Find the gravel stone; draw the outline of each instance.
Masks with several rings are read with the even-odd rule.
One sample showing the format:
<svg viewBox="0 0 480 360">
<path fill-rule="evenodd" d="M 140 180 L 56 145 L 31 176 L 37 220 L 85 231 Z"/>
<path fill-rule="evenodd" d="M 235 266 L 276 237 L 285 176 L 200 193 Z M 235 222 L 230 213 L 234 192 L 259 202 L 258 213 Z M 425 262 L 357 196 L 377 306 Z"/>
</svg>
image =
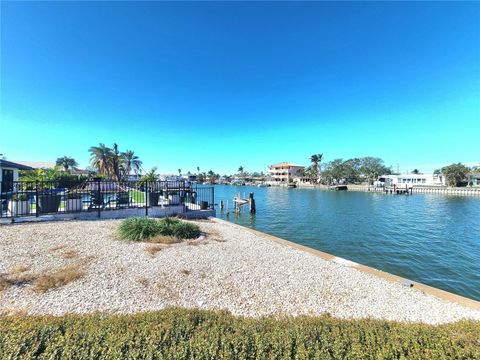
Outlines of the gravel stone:
<svg viewBox="0 0 480 360">
<path fill-rule="evenodd" d="M 114 234 L 120 220 L 72 221 L 16 224 L 0 227 L 0 273 L 7 273 L 17 266 L 28 266 L 28 273 L 37 274 L 58 269 L 72 263 L 82 263 L 87 276 L 56 289 L 52 289 L 42 294 L 34 292 L 31 284 L 10 287 L 0 294 L 0 313 L 17 313 L 61 315 L 67 313 L 82 313 L 98 311 L 113 313 L 130 313 L 163 309 L 172 306 L 194 308 L 227 310 L 236 315 L 255 317 L 267 315 L 318 315 L 327 313 L 338 318 L 369 318 L 437 324 L 466 319 L 480 320 L 480 312 L 424 293 L 416 289 L 403 286 L 357 270 L 346 263 L 325 260 L 312 254 L 277 243 L 266 237 L 254 234 L 232 224 L 212 221 L 197 222 L 206 236 L 195 241 L 170 245 L 152 255 L 145 250 L 153 244 L 120 241 Z M 76 257 L 65 258 L 61 254 L 72 250 L 78 252 Z"/>
</svg>

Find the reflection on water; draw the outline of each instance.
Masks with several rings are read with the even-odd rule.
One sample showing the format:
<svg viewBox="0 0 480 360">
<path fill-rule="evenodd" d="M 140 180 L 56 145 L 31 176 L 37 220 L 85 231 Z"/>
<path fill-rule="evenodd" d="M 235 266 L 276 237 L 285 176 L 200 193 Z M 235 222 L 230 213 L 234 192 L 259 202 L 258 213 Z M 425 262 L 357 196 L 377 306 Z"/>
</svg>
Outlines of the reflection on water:
<svg viewBox="0 0 480 360">
<path fill-rule="evenodd" d="M 472 298 L 480 300 L 480 198 L 446 196 L 431 194 L 416 194 L 411 196 L 353 192 L 334 192 L 309 189 L 298 189 L 215 186 L 216 202 L 229 200 L 229 217 L 217 209 L 217 216 L 242 225 L 251 227 L 314 248 L 386 271 Z M 232 199 L 238 193 L 247 196 L 250 191 L 255 193 L 257 215 L 250 215 L 246 207 L 241 214 L 234 214 Z"/>
</svg>

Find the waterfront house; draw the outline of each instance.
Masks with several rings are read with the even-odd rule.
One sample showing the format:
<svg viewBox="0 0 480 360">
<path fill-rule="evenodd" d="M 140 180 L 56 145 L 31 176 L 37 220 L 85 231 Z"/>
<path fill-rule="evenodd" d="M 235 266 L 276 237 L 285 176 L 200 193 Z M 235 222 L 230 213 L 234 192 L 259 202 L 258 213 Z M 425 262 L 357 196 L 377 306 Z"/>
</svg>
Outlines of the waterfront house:
<svg viewBox="0 0 480 360">
<path fill-rule="evenodd" d="M 412 173 L 410 174 L 384 175 L 380 176 L 374 184 L 374 185 L 379 187 L 388 186 L 405 186 L 409 187 L 416 186 L 446 186 L 446 180 L 444 175 L 440 174 L 416 174 Z"/>
<path fill-rule="evenodd" d="M 478 173 L 477 173 L 472 172 L 467 175 L 468 179 L 468 184 L 471 186 L 480 187 L 480 172 Z"/>
<path fill-rule="evenodd" d="M 6 189 L 13 186 L 13 181 L 18 181 L 19 175 L 19 170 L 32 170 L 32 167 L 2 159 L 0 159 L 0 181 L 2 185 L 1 193 L 11 191 L 11 190 Z"/>
<path fill-rule="evenodd" d="M 292 179 L 297 176 L 299 171 L 302 172 L 305 170 L 305 167 L 301 165 L 298 165 L 286 162 L 282 162 L 277 164 L 271 165 L 268 167 L 268 171 L 270 179 L 269 182 L 276 184 L 288 183 L 289 179 Z"/>
</svg>

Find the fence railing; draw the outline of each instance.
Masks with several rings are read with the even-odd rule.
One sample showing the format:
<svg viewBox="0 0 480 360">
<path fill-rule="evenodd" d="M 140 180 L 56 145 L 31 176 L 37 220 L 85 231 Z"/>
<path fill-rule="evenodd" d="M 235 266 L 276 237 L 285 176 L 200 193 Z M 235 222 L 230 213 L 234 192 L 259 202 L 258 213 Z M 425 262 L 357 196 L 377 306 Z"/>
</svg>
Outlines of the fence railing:
<svg viewBox="0 0 480 360">
<path fill-rule="evenodd" d="M 66 181 L 59 181 L 29 181 L 1 182 L 0 193 L 0 217 L 39 216 L 43 214 L 53 214 L 91 212 L 97 212 L 99 217 L 102 211 L 136 208 L 144 208 L 147 216 L 149 208 L 158 207 L 182 206 L 184 212 L 196 210 L 214 209 L 214 188 L 193 185 L 185 181 L 108 181 L 104 180 Z"/>
</svg>

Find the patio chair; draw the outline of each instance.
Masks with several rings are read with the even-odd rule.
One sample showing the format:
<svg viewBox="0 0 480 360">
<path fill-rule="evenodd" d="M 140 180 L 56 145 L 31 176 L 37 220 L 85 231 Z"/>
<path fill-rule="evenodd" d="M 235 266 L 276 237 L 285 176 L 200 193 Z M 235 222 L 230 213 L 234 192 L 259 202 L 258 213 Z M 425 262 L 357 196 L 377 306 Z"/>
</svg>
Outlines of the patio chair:
<svg viewBox="0 0 480 360">
<path fill-rule="evenodd" d="M 109 200 L 105 202 L 104 194 L 98 191 L 92 191 L 90 194 L 90 200 L 91 198 L 90 204 L 88 208 L 88 210 L 97 209 L 105 209 L 106 206 L 110 204 L 111 200 Z"/>
<path fill-rule="evenodd" d="M 115 199 L 117 208 L 129 207 L 130 203 L 130 197 L 128 192 L 118 192 L 117 194 L 116 192 L 116 197 Z"/>
</svg>

